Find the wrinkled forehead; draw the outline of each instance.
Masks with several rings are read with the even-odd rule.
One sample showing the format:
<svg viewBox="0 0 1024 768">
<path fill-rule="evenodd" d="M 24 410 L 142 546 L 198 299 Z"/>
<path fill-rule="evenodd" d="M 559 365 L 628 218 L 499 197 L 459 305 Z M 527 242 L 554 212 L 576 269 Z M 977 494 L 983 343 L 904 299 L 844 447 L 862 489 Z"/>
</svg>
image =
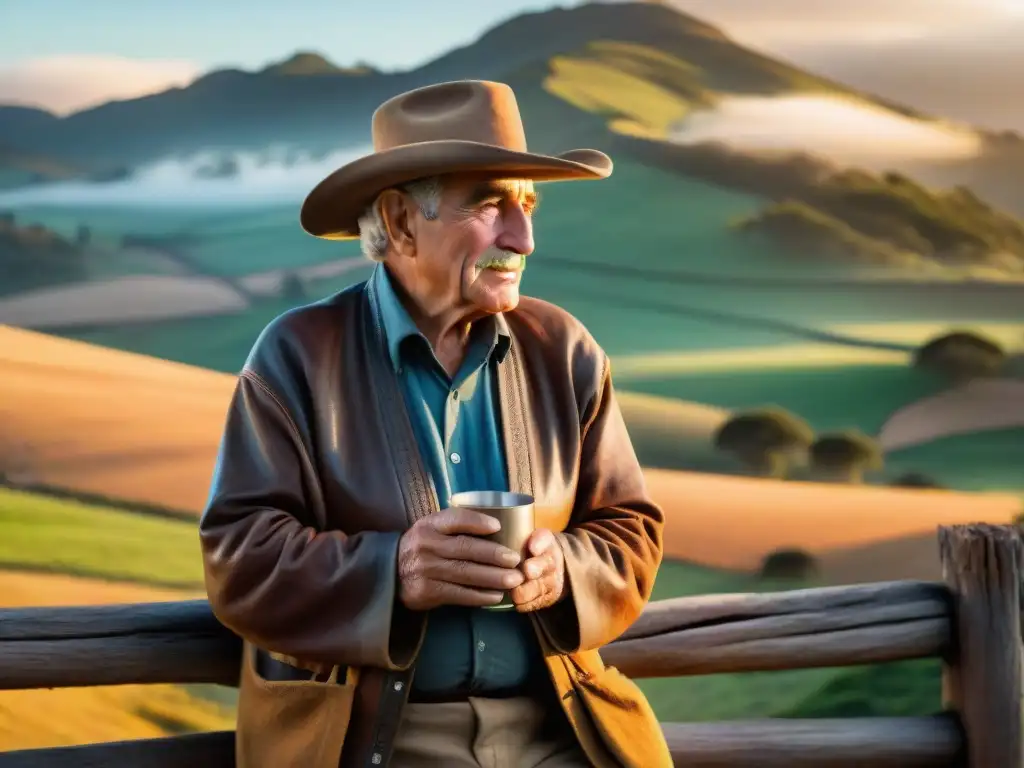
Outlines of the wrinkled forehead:
<svg viewBox="0 0 1024 768">
<path fill-rule="evenodd" d="M 449 189 L 466 203 L 470 204 L 482 202 L 496 198 L 512 202 L 525 203 L 536 202 L 537 194 L 532 180 L 502 177 L 485 174 L 454 174 L 445 180 L 445 188 Z"/>
</svg>

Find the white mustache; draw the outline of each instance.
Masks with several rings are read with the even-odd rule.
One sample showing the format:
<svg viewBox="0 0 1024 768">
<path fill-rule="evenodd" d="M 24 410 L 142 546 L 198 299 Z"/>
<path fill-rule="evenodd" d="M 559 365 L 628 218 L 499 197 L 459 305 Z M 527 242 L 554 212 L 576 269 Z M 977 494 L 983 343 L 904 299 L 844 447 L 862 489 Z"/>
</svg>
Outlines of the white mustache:
<svg viewBox="0 0 1024 768">
<path fill-rule="evenodd" d="M 496 249 L 490 249 L 477 261 L 477 268 L 481 270 L 483 269 L 494 268 L 504 270 L 522 270 L 525 266 L 525 256 L 514 252 Z"/>
</svg>

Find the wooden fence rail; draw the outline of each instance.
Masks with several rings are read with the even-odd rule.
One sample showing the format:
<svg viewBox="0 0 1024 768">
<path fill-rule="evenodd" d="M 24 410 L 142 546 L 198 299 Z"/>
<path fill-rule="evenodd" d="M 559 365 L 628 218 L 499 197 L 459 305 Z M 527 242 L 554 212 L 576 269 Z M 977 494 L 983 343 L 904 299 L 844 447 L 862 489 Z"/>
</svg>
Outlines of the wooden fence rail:
<svg viewBox="0 0 1024 768">
<path fill-rule="evenodd" d="M 944 660 L 943 695 L 946 713 L 932 718 L 778 719 L 717 723 L 668 723 L 663 726 L 677 765 L 693 768 L 851 768 L 870 764 L 874 768 L 1023 768 L 1021 656 L 1022 538 L 1017 527 L 978 525 L 939 529 L 939 542 L 946 583 L 888 582 L 764 594 L 703 596 L 653 602 L 626 634 L 602 650 L 605 662 L 636 678 L 842 666 L 930 657 Z M 241 641 L 217 622 L 205 600 L 174 603 L 0 610 L 0 690 L 150 683 L 212 683 L 237 686 Z M 0 752 L 0 768 L 191 768 L 196 765 L 223 768 L 233 765 L 233 733 L 221 732 L 73 747 Z"/>
</svg>

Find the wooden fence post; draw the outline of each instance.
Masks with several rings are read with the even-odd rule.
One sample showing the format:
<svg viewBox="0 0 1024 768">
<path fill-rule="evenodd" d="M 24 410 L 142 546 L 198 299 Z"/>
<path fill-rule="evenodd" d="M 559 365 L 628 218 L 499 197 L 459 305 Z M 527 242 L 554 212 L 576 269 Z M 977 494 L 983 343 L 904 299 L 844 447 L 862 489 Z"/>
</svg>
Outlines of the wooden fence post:
<svg viewBox="0 0 1024 768">
<path fill-rule="evenodd" d="M 945 705 L 959 714 L 966 739 L 968 768 L 1021 768 L 1024 764 L 1024 737 L 1022 733 L 1022 642 L 1020 609 L 1022 565 L 1024 554 L 1020 532 L 1013 526 L 979 525 L 959 525 L 939 528 L 939 547 L 944 577 L 952 593 L 955 646 L 953 657 L 946 664 L 943 675 L 943 697 Z"/>
</svg>

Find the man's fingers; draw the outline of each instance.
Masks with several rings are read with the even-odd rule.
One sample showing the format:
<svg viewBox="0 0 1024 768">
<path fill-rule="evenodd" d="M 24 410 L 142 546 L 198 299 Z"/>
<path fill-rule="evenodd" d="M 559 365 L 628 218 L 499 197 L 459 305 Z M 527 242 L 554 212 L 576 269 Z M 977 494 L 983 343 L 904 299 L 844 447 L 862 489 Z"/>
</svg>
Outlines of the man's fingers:
<svg viewBox="0 0 1024 768">
<path fill-rule="evenodd" d="M 539 610 L 548 606 L 549 602 L 550 602 L 546 594 L 524 603 L 516 603 L 515 608 L 519 613 L 527 613 Z"/>
<path fill-rule="evenodd" d="M 522 570 L 528 580 L 534 580 L 554 571 L 555 562 L 549 551 L 538 556 L 527 559 L 523 564 Z"/>
<path fill-rule="evenodd" d="M 468 535 L 438 536 L 431 543 L 432 550 L 440 557 L 445 559 L 469 561 L 488 565 L 501 566 L 505 568 L 514 568 L 519 565 L 521 558 L 519 554 L 495 542 Z"/>
<path fill-rule="evenodd" d="M 554 534 L 549 529 L 537 529 L 531 535 L 527 543 L 527 548 L 530 553 L 535 556 L 540 555 L 547 551 L 556 545 Z"/>
<path fill-rule="evenodd" d="M 493 517 L 476 511 L 457 508 L 450 508 L 433 514 L 426 518 L 434 529 L 440 533 L 447 535 L 465 534 L 479 536 L 490 535 L 500 530 L 500 523 Z"/>
<path fill-rule="evenodd" d="M 467 586 L 441 581 L 432 581 L 427 588 L 432 591 L 431 598 L 436 605 L 457 605 L 473 607 L 480 607 L 494 605 L 500 602 L 503 597 L 503 591 L 475 589 Z"/>
<path fill-rule="evenodd" d="M 425 566 L 424 573 L 431 579 L 480 589 L 505 591 L 519 586 L 524 580 L 524 575 L 517 569 L 496 567 L 462 560 L 438 559 Z"/>
<path fill-rule="evenodd" d="M 509 596 L 512 601 L 517 607 L 535 602 L 545 596 L 547 589 L 547 584 L 546 580 L 541 579 L 539 580 L 527 580 L 520 585 L 509 592 Z"/>
</svg>

